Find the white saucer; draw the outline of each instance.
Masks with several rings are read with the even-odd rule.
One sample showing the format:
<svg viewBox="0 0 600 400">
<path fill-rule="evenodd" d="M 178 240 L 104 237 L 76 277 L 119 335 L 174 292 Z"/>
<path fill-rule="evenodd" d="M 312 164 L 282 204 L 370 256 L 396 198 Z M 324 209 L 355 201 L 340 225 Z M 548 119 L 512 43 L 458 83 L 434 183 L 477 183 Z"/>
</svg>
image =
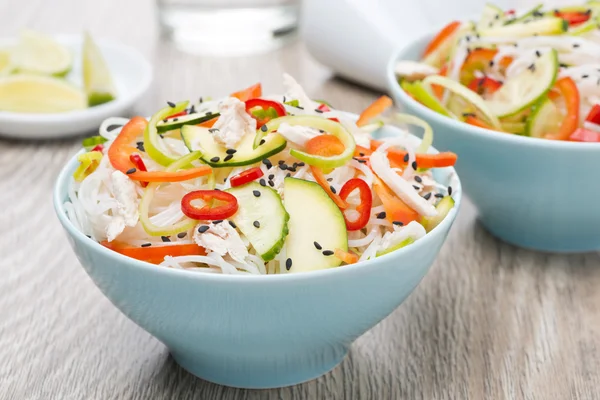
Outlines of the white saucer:
<svg viewBox="0 0 600 400">
<path fill-rule="evenodd" d="M 0 136 L 22 139 L 44 139 L 66 137 L 84 134 L 97 130 L 101 122 L 105 119 L 112 116 L 127 116 L 135 103 L 147 90 L 152 80 L 153 74 L 152 68 L 148 61 L 136 50 L 121 44 L 102 40 L 96 40 L 110 70 L 117 89 L 117 98 L 111 102 L 81 110 L 61 113 L 45 114 L 31 114 L 0 111 Z M 81 66 L 82 35 L 59 35 L 54 38 L 69 49 L 73 55 L 73 69 L 68 75 L 67 79 L 82 88 Z M 16 43 L 16 39 L 0 40 L 0 45 L 8 45 Z"/>
</svg>

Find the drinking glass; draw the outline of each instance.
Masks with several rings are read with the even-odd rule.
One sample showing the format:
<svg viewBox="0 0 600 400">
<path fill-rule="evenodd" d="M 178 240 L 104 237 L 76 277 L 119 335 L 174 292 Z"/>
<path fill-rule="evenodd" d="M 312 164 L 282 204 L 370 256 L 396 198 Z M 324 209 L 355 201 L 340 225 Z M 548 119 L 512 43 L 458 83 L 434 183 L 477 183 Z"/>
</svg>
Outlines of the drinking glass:
<svg viewBox="0 0 600 400">
<path fill-rule="evenodd" d="M 176 44 L 178 48 L 193 53 L 224 56 L 229 55 L 243 55 L 268 51 L 277 48 L 291 39 L 296 35 L 299 15 L 299 0 L 156 0 L 158 15 L 162 33 Z"/>
</svg>

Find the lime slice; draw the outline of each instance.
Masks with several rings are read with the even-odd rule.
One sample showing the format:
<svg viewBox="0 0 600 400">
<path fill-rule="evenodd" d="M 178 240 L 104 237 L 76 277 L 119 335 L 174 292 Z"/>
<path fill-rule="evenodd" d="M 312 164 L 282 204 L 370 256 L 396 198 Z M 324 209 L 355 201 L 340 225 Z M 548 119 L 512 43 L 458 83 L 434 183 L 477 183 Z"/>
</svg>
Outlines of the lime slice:
<svg viewBox="0 0 600 400">
<path fill-rule="evenodd" d="M 53 113 L 84 109 L 88 106 L 85 95 L 80 89 L 61 79 L 52 77 L 37 75 L 18 74 L 0 78 L 0 110 L 5 111 L 29 113 Z"/>
<path fill-rule="evenodd" d="M 84 36 L 83 53 L 83 77 L 84 87 L 88 97 L 88 105 L 93 106 L 105 103 L 114 100 L 116 96 L 116 91 L 107 65 L 100 50 L 87 31 Z"/>
<path fill-rule="evenodd" d="M 72 57 L 69 51 L 63 46 L 51 38 L 30 30 L 24 30 L 21 33 L 18 45 L 15 49 L 14 56 L 14 61 L 17 69 L 21 72 L 46 75 L 52 75 L 60 77 L 64 76 L 72 69 Z"/>
</svg>

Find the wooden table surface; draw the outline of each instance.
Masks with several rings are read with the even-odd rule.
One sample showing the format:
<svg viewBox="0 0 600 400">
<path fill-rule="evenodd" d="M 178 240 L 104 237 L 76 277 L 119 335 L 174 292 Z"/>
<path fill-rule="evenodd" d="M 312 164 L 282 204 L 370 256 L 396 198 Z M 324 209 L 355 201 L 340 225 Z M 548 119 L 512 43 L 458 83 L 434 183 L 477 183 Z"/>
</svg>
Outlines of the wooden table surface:
<svg viewBox="0 0 600 400">
<path fill-rule="evenodd" d="M 355 343 L 343 363 L 327 375 L 309 383 L 277 390 L 254 391 L 225 388 L 196 378 L 177 366 L 162 344 L 122 315 L 98 290 L 79 265 L 53 212 L 50 192 L 59 169 L 78 148 L 81 138 L 42 142 L 23 142 L 0 139 L 0 356 L 0 399 L 259 399 L 596 399 L 600 398 L 600 254 L 564 256 L 540 254 L 516 248 L 496 240 L 477 223 L 474 207 L 466 200 L 447 242 L 428 275 L 404 304 Z M 326 98 L 338 107 L 356 112 L 375 98 L 376 94 L 332 78 L 331 72 L 313 62 L 300 42 L 272 54 L 242 58 L 214 59 L 183 54 L 158 39 L 151 1 L 3 0 L 0 4 L 0 36 L 14 35 L 24 26 L 52 33 L 76 33 L 88 28 L 96 36 L 116 39 L 140 49 L 155 64 L 155 83 L 136 111 L 146 116 L 168 99 L 194 98 L 200 95 L 222 95 L 260 80 L 268 92 L 280 91 L 283 70 L 295 76 L 315 98 Z"/>
</svg>

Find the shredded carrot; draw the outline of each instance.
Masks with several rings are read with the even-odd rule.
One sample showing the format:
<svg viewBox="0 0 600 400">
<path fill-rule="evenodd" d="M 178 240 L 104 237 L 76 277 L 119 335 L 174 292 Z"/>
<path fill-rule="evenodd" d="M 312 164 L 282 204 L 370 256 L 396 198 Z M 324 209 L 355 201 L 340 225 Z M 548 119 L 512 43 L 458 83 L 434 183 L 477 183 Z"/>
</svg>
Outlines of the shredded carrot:
<svg viewBox="0 0 600 400">
<path fill-rule="evenodd" d="M 445 88 L 439 85 L 433 84 L 432 83 L 431 88 L 435 96 L 440 100 L 442 100 L 444 93 Z M 446 76 L 449 68 L 449 64 L 445 63 L 440 69 L 438 74 L 442 76 Z"/>
<path fill-rule="evenodd" d="M 373 187 L 383 204 L 386 214 L 386 218 L 391 222 L 398 221 L 405 225 L 415 220 L 419 217 L 418 213 L 407 205 L 398 197 L 394 194 L 391 191 L 379 178 L 375 177 Z"/>
<path fill-rule="evenodd" d="M 450 152 L 442 152 L 437 154 L 419 153 L 416 154 L 416 163 L 419 168 L 439 168 L 453 166 L 455 165 L 457 158 L 457 154 Z M 387 150 L 388 154 L 388 159 L 392 162 L 400 166 L 404 166 L 407 164 L 404 160 L 407 152 L 397 149 L 391 148 Z M 375 140 L 371 140 L 371 148 L 374 152 L 383 142 Z"/>
<path fill-rule="evenodd" d="M 311 166 L 311 171 L 316 181 L 325 191 L 328 195 L 334 202 L 342 211 L 348 208 L 348 203 L 342 200 L 340 196 L 332 191 L 330 186 L 326 179 L 324 174 L 322 170 L 314 166 Z"/>
<path fill-rule="evenodd" d="M 201 123 L 196 126 L 199 126 L 208 128 L 212 128 L 214 124 L 215 124 L 219 117 L 216 117 Z"/>
<path fill-rule="evenodd" d="M 468 124 L 482 128 L 486 129 L 495 130 L 493 127 L 484 121 L 480 119 L 475 116 L 470 115 L 466 117 L 465 122 Z"/>
<path fill-rule="evenodd" d="M 248 100 L 262 96 L 262 87 L 260 83 L 251 86 L 247 88 L 231 94 L 231 97 L 235 97 L 244 102 Z"/>
<path fill-rule="evenodd" d="M 425 50 L 423 55 L 424 57 L 431 53 L 435 50 L 450 37 L 457 31 L 461 24 L 461 21 L 452 21 L 439 31 L 436 35 L 427 46 Z"/>
<path fill-rule="evenodd" d="M 393 102 L 391 98 L 387 96 L 382 96 L 376 100 L 362 112 L 358 119 L 356 123 L 357 126 L 363 126 L 369 123 L 372 119 L 376 117 L 392 106 Z"/>
<path fill-rule="evenodd" d="M 351 252 L 347 252 L 341 249 L 337 248 L 334 251 L 334 256 L 342 261 L 347 264 L 353 264 L 359 261 L 359 256 Z"/>
</svg>

